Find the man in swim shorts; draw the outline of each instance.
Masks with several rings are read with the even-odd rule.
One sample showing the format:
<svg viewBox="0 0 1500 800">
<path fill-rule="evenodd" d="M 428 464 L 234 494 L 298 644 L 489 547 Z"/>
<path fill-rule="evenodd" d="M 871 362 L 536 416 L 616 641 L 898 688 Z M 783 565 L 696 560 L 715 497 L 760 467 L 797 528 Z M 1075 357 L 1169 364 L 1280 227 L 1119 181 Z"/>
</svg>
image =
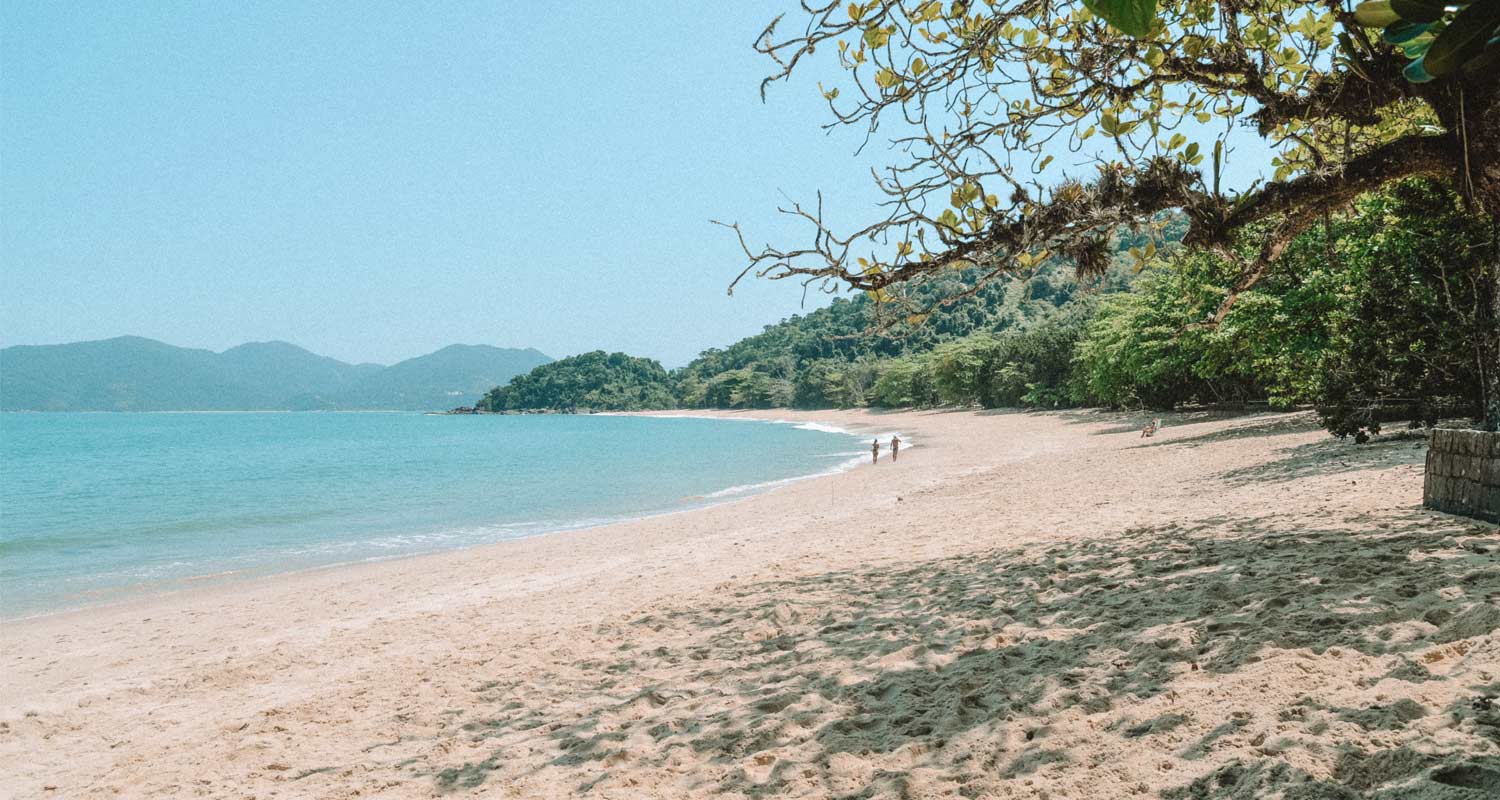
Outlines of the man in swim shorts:
<svg viewBox="0 0 1500 800">
<path fill-rule="evenodd" d="M 899 449 L 901 442 L 898 435 L 893 435 L 890 445 L 891 451 L 891 459 L 893 462 L 898 459 Z"/>
</svg>

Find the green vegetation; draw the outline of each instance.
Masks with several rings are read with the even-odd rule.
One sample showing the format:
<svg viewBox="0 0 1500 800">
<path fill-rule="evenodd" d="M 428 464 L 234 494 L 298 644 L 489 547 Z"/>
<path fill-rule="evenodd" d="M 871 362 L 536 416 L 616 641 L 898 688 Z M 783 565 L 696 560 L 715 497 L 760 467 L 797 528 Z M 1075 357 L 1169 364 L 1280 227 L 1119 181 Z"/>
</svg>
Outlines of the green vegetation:
<svg viewBox="0 0 1500 800">
<path fill-rule="evenodd" d="M 656 361 L 622 354 L 594 351 L 542 365 L 525 374 L 513 378 L 509 384 L 489 391 L 478 405 L 486 411 L 617 411 L 668 408 L 675 404 L 666 370 Z"/>
<path fill-rule="evenodd" d="M 1120 291 L 1129 285 L 1138 254 L 1153 234 L 1170 250 L 1181 237 L 1187 222 L 1178 216 L 1155 221 L 1154 233 L 1121 231 L 1111 238 L 1101 276 L 1085 292 L 1070 271 L 1054 259 L 1036 264 L 1028 280 L 986 282 L 966 298 L 950 299 L 981 277 L 975 269 L 959 269 L 904 289 L 898 299 L 859 294 L 851 299 L 837 298 L 828 307 L 788 319 L 723 349 L 710 349 L 673 375 L 678 403 L 690 408 L 914 406 L 971 403 L 1057 406 L 1061 398 L 1045 388 L 1033 396 L 1029 384 L 1051 385 L 1066 369 L 1072 350 L 1061 343 L 1075 338 L 1096 299 L 1091 294 Z M 991 382 L 988 361 L 997 359 L 999 375 Z M 986 375 L 969 374 L 983 362 Z"/>
<path fill-rule="evenodd" d="M 1185 402 L 1264 399 L 1278 406 L 1317 404 L 1331 432 L 1362 437 L 1386 418 L 1430 422 L 1440 415 L 1479 415 L 1482 403 L 1480 326 L 1485 325 L 1484 282 L 1498 252 L 1495 231 L 1484 219 L 1465 212 L 1457 197 L 1440 185 L 1416 180 L 1358 200 L 1353 213 L 1336 217 L 1294 239 L 1277 269 L 1244 294 L 1216 329 L 1186 327 L 1221 302 L 1235 275 L 1223 262 L 1207 255 L 1181 253 L 1154 265 L 1128 293 L 1104 299 L 1077 351 L 1072 399 L 1079 402 L 1169 408 Z"/>
<path fill-rule="evenodd" d="M 755 41 L 769 71 L 761 90 L 794 76 L 815 78 L 831 113 L 827 127 L 849 127 L 870 141 L 888 139 L 888 160 L 871 172 L 885 200 L 867 218 L 834 225 L 823 216 L 824 201 L 785 204 L 782 209 L 801 230 L 790 241 L 750 247 L 760 236 L 729 224 L 745 253 L 745 274 L 858 290 L 899 309 L 915 287 L 961 270 L 975 275 L 953 297 L 1060 257 L 1086 277 L 1103 271 L 1103 241 L 1123 226 L 1141 226 L 1167 212 L 1185 215 L 1190 255 L 1145 281 L 1141 296 L 1101 306 L 1081 384 L 1085 393 L 1157 404 L 1219 394 L 1330 401 L 1409 390 L 1421 376 L 1438 382 L 1431 395 L 1470 399 L 1453 381 L 1477 380 L 1484 428 L 1500 428 L 1500 271 L 1492 246 L 1471 259 L 1472 232 L 1500 217 L 1500 1 L 1365 0 L 1356 6 L 1252 0 L 1038 0 L 1026 4 L 857 0 L 844 6 L 809 5 L 771 21 Z M 1387 241 L 1397 252 L 1362 252 L 1352 236 L 1322 230 L 1360 198 L 1415 179 L 1434 180 L 1463 198 L 1462 210 L 1442 212 L 1466 237 L 1454 253 L 1423 252 L 1420 242 Z M 1269 153 L 1265 180 L 1237 182 L 1225 164 L 1246 137 L 1258 138 Z M 1236 315 L 1241 332 L 1220 332 L 1253 289 L 1273 311 Z M 1303 303 L 1333 302 L 1331 325 L 1297 313 Z M 1303 334 L 1289 353 L 1281 340 L 1248 337 Z M 1461 373 L 1454 358 L 1460 350 L 1476 368 Z M 1306 255 L 1320 245 L 1330 260 Z M 1413 308 L 1439 315 L 1418 320 Z M 1402 264 L 1383 271 L 1388 255 Z M 1358 421 L 1334 427 L 1358 432 Z"/>
<path fill-rule="evenodd" d="M 1038 408 L 1090 405 L 1168 409 L 1185 405 L 1259 401 L 1277 407 L 1316 405 L 1333 433 L 1363 438 L 1386 420 L 1433 421 L 1437 416 L 1479 415 L 1486 272 L 1497 260 L 1497 232 L 1441 183 L 1413 179 L 1359 199 L 1348 213 L 1334 215 L 1292 240 L 1275 268 L 1242 294 L 1216 327 L 1195 324 L 1223 302 L 1239 273 L 1223 257 L 1169 245 L 1134 271 L 1136 239 L 1116 237 L 1112 266 L 1089 292 L 1055 263 L 1042 264 L 1030 282 L 991 282 L 969 298 L 932 308 L 925 319 L 886 324 L 885 304 L 863 294 L 781 322 L 723 349 L 712 349 L 670 375 L 652 361 L 596 352 L 540 367 L 485 398 L 489 410 L 579 409 L 966 406 Z M 907 302 L 928 304 L 952 290 L 939 279 L 912 288 Z M 964 282 L 973 276 L 958 270 L 945 280 Z M 1243 247 L 1254 247 L 1253 229 Z"/>
<path fill-rule="evenodd" d="M 722 350 L 710 350 L 674 374 L 679 401 L 684 407 L 753 408 L 792 406 L 807 408 L 846 407 L 870 405 L 903 406 L 977 402 L 978 392 L 970 383 L 975 379 L 963 372 L 970 351 L 988 344 L 998 331 L 1030 325 L 1072 302 L 1078 286 L 1047 272 L 1033 283 L 991 284 L 973 298 L 933 310 L 924 323 L 913 325 L 904 321 L 882 330 L 878 304 L 865 296 L 835 300 L 829 307 L 791 318 Z M 935 374 L 930 359 L 943 359 L 946 366 Z"/>
</svg>

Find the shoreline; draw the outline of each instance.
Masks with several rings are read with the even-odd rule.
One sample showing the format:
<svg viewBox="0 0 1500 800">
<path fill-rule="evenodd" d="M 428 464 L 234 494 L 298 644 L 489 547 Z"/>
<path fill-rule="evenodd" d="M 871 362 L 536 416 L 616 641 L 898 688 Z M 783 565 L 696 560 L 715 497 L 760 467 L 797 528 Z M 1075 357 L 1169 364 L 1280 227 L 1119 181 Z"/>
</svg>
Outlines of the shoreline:
<svg viewBox="0 0 1500 800">
<path fill-rule="evenodd" d="M 828 469 L 750 484 L 730 486 L 708 494 L 684 497 L 679 506 L 639 514 L 538 524 L 538 528 L 511 537 L 420 552 L 383 555 L 291 568 L 268 567 L 227 570 L 168 579 L 152 583 L 108 587 L 94 592 L 108 597 L 99 601 L 74 603 L 52 610 L 0 616 L 0 632 L 9 625 L 73 614 L 89 614 L 125 605 L 139 606 L 178 597 L 216 592 L 245 584 L 396 561 L 423 558 L 474 549 L 504 546 L 512 542 L 645 521 L 699 510 L 726 503 L 743 501 L 786 485 L 839 474 L 857 468 L 863 463 L 860 456 L 852 456 Z M 779 419 L 768 415 L 737 416 L 735 412 L 627 412 L 601 415 L 667 418 L 709 419 L 803 426 L 817 422 Z M 159 412 L 96 412 L 101 413 L 207 414 L 320 413 L 324 412 L 234 411 L 163 411 Z M 819 425 L 817 431 L 855 436 L 853 431 L 831 425 Z M 395 411 L 352 411 L 327 413 L 414 413 Z"/>
<path fill-rule="evenodd" d="M 851 465 L 759 484 L 744 494 L 710 499 L 712 495 L 701 496 L 703 502 L 641 515 L 558 527 L 501 540 L 434 551 L 348 561 L 232 577 L 224 572 L 182 579 L 183 587 L 165 591 L 136 588 L 125 590 L 127 596 L 95 604 L 72 606 L 44 613 L 13 617 L 0 617 L 0 636 L 12 628 L 34 623 L 64 622 L 71 617 L 86 618 L 102 613 L 134 613 L 151 610 L 152 606 L 215 600 L 217 595 L 252 597 L 260 588 L 271 592 L 294 589 L 296 582 L 324 578 L 340 584 L 339 577 L 353 578 L 355 571 L 379 568 L 390 565 L 471 554 L 477 557 L 503 557 L 503 549 L 519 543 L 566 534 L 592 533 L 619 526 L 634 525 L 753 500 L 787 486 L 841 475 L 866 465 L 862 460 Z M 700 410 L 691 412 L 666 411 L 624 412 L 614 415 L 665 418 L 714 419 L 772 424 L 824 424 L 815 419 L 787 420 L 775 410 L 717 412 Z M 268 413 L 266 412 L 127 412 L 132 413 Z M 828 423 L 827 427 L 851 434 L 856 432 Z M 437 560 L 432 567 L 442 567 Z"/>
<path fill-rule="evenodd" d="M 1274 761 L 1311 780 L 1338 780 L 1337 753 L 1410 747 L 1419 770 L 1462 757 L 1500 754 L 1476 719 L 1456 718 L 1482 675 L 1500 672 L 1500 634 L 1485 627 L 1490 568 L 1500 543 L 1497 528 L 1420 510 L 1421 442 L 1397 441 L 1357 449 L 1328 438 L 1305 414 L 1167 415 L 1158 437 L 1142 441 L 1135 415 L 1092 412 L 770 412 L 780 418 L 908 432 L 923 443 L 908 459 L 798 483 L 682 513 L 441 553 L 286 576 L 166 600 L 0 625 L 0 760 L 0 793 L 20 797 L 184 796 L 208 793 L 423 797 L 466 790 L 533 797 L 743 796 L 773 790 L 801 797 L 900 793 L 939 797 L 956 785 L 977 796 L 1125 796 L 1185 785 L 1238 761 Z M 1358 723 L 1401 698 L 1423 712 L 1395 729 Z M 1431 676 L 1415 683 L 1386 676 L 1410 660 Z M 1261 615 L 1260 604 L 1280 596 L 1292 604 Z"/>
</svg>

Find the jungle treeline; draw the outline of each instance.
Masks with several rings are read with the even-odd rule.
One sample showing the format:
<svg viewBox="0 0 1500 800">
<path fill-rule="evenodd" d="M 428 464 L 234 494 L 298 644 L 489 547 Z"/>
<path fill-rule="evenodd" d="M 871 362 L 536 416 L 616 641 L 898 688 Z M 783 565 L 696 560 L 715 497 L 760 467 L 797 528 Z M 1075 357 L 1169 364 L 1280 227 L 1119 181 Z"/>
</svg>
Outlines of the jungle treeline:
<svg viewBox="0 0 1500 800">
<path fill-rule="evenodd" d="M 1219 257 L 1181 246 L 1181 221 L 1169 218 L 1150 230 L 1118 232 L 1112 242 L 1114 263 L 1103 278 L 1080 284 L 1066 267 L 1045 262 L 1027 279 L 993 281 L 962 300 L 928 309 L 930 298 L 950 297 L 976 276 L 960 270 L 908 287 L 900 302 L 860 295 L 785 320 L 723 349 L 709 349 L 683 368 L 669 371 L 653 360 L 595 351 L 544 365 L 487 394 L 481 406 L 490 411 L 592 411 L 679 408 L 805 408 L 969 406 L 1025 408 L 1088 406 L 1158 409 L 1207 404 L 1263 402 L 1274 408 L 1315 405 L 1332 433 L 1362 437 L 1385 421 L 1430 422 L 1441 416 L 1477 415 L 1481 401 L 1477 326 L 1483 324 L 1484 280 L 1499 261 L 1495 220 L 1473 212 L 1441 184 L 1412 179 L 1361 198 L 1345 213 L 1330 215 L 1297 238 L 1270 274 L 1241 296 L 1218 327 L 1199 324 L 1220 305 L 1237 273 Z M 908 319 L 911 308 L 929 313 Z"/>
</svg>

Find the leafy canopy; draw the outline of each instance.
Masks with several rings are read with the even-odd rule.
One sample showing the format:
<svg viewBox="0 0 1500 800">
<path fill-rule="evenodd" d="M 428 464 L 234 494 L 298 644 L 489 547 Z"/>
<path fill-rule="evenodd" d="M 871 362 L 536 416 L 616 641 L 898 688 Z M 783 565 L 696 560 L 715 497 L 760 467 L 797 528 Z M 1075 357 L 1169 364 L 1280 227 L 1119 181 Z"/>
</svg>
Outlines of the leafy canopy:
<svg viewBox="0 0 1500 800">
<path fill-rule="evenodd" d="M 1205 321 L 1217 324 L 1240 293 L 1255 283 L 1300 232 L 1360 194 L 1411 175 L 1444 175 L 1470 168 L 1470 190 L 1500 201 L 1500 184 L 1489 185 L 1486 147 L 1456 136 L 1465 97 L 1470 115 L 1493 107 L 1497 69 L 1492 59 L 1457 69 L 1443 82 L 1414 83 L 1402 75 L 1410 60 L 1403 49 L 1364 25 L 1338 0 L 1088 0 L 871 0 L 804 8 L 806 20 L 787 36 L 780 17 L 761 34 L 756 47 L 778 65 L 762 87 L 789 76 L 803 63 L 829 64 L 815 53 L 832 51 L 839 71 L 820 85 L 835 123 L 891 132 L 893 162 L 875 177 L 888 199 L 884 212 L 867 225 L 843 232 L 824 224 L 821 202 L 782 209 L 812 227 L 810 241 L 800 246 L 751 248 L 740 232 L 750 274 L 773 279 L 795 277 L 831 290 L 845 285 L 868 291 L 876 301 L 912 305 L 902 287 L 946 270 L 977 267 L 976 285 L 1056 255 L 1066 257 L 1084 274 L 1098 274 L 1105 263 L 1104 240 L 1121 225 L 1149 225 L 1163 209 L 1183 209 L 1192 223 L 1186 241 L 1219 254 L 1237 273 L 1221 305 Z M 1274 151 L 1272 182 L 1246 187 L 1224 186 L 1223 170 L 1230 133 L 1239 126 L 1264 138 Z M 1235 231 L 1266 224 L 1260 247 L 1246 254 L 1233 246 Z"/>
</svg>

